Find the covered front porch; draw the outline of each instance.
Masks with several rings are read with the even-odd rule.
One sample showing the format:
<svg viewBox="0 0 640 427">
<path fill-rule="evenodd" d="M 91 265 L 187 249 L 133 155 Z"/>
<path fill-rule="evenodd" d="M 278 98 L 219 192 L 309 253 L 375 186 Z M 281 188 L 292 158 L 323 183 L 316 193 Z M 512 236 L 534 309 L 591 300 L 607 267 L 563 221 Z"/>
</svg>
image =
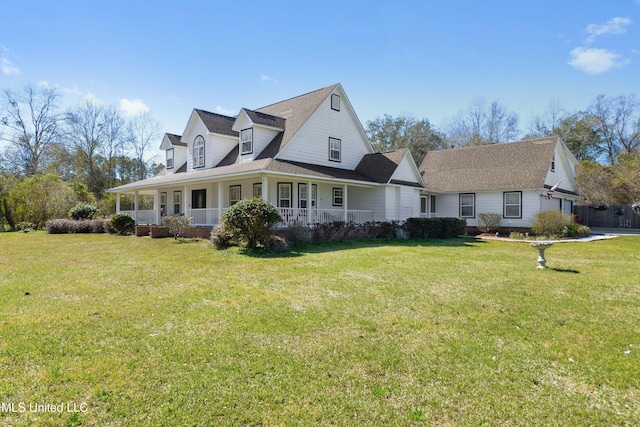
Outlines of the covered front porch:
<svg viewBox="0 0 640 427">
<path fill-rule="evenodd" d="M 284 221 L 278 225 L 284 227 L 294 224 L 308 225 L 341 221 L 358 224 L 375 221 L 374 209 L 376 187 L 355 183 L 337 182 L 318 180 L 303 180 L 282 176 L 270 176 L 264 174 L 233 180 L 206 181 L 177 186 L 175 185 L 116 193 L 116 212 L 132 216 L 137 225 L 162 225 L 164 216 L 179 216 L 184 215 L 192 218 L 192 225 L 209 227 L 220 224 L 223 213 L 232 205 L 243 199 L 254 198 L 263 198 L 277 208 Z"/>
</svg>

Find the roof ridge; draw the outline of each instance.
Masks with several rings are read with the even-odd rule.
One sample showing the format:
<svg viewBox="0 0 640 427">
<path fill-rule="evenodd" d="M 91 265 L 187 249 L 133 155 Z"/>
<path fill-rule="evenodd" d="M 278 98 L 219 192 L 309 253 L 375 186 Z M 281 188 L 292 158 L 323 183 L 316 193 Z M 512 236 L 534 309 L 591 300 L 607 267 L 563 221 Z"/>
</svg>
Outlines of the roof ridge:
<svg viewBox="0 0 640 427">
<path fill-rule="evenodd" d="M 228 116 L 223 114 L 217 113 L 202 109 L 196 108 L 194 108 L 195 111 L 207 114 L 229 119 L 235 119 L 236 116 Z"/>
<path fill-rule="evenodd" d="M 271 107 L 278 104 L 286 102 L 313 94 L 317 92 L 323 91 L 328 89 L 337 87 L 340 83 L 335 83 L 335 84 L 305 93 L 300 95 L 294 96 L 290 98 L 276 102 L 257 108 L 252 111 L 257 111 Z"/>
</svg>

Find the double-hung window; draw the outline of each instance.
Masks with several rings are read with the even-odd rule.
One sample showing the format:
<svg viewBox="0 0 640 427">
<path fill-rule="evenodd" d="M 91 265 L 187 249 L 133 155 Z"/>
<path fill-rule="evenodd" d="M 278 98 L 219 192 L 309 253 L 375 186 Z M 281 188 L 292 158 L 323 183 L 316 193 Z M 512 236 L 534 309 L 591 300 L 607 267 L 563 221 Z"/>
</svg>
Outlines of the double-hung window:
<svg viewBox="0 0 640 427">
<path fill-rule="evenodd" d="M 522 218 L 522 192 L 504 192 L 504 212 L 503 214 L 504 218 Z"/>
<path fill-rule="evenodd" d="M 336 111 L 340 111 L 340 96 L 337 94 L 332 94 L 331 99 L 331 109 Z"/>
<path fill-rule="evenodd" d="M 333 206 L 343 206 L 344 198 L 344 193 L 342 188 L 333 188 Z"/>
<path fill-rule="evenodd" d="M 339 162 L 341 161 L 341 140 L 336 138 L 329 137 L 329 159 L 330 161 Z"/>
<path fill-rule="evenodd" d="M 193 167 L 195 168 L 204 167 L 205 163 L 205 143 L 204 139 L 200 134 L 194 139 L 193 152 Z"/>
<path fill-rule="evenodd" d="M 173 194 L 173 215 L 179 215 L 181 214 L 182 206 L 181 208 L 182 202 L 182 192 L 180 191 L 174 191 Z"/>
<path fill-rule="evenodd" d="M 292 208 L 292 183 L 278 183 L 278 207 L 285 208 Z"/>
<path fill-rule="evenodd" d="M 460 194 L 459 199 L 459 216 L 465 218 L 475 218 L 475 193 L 466 193 L 464 194 Z"/>
<path fill-rule="evenodd" d="M 254 183 L 253 186 L 253 198 L 262 198 L 262 183 Z"/>
<path fill-rule="evenodd" d="M 314 209 L 317 205 L 317 186 L 313 183 L 312 186 L 311 203 L 309 207 L 309 202 L 308 185 L 301 182 L 298 186 L 298 207 L 302 209 L 306 209 L 310 207 Z"/>
<path fill-rule="evenodd" d="M 253 128 L 249 128 L 247 129 L 241 130 L 241 155 L 247 154 L 251 154 L 253 151 Z"/>
<path fill-rule="evenodd" d="M 241 186 L 239 185 L 234 185 L 229 187 L 229 205 L 231 206 L 240 201 L 241 199 Z"/>
<path fill-rule="evenodd" d="M 172 148 L 166 150 L 166 168 L 169 169 L 173 169 L 174 165 L 174 149 Z"/>
</svg>

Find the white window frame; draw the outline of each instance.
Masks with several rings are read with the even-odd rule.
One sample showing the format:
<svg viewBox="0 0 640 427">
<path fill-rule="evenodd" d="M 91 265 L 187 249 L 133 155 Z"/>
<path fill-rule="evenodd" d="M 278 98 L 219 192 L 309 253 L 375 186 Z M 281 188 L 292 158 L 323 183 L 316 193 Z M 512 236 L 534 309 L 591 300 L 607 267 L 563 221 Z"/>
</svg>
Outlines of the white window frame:
<svg viewBox="0 0 640 427">
<path fill-rule="evenodd" d="M 341 162 L 341 140 L 337 138 L 329 137 L 329 160 L 335 162 Z"/>
<path fill-rule="evenodd" d="M 331 109 L 335 111 L 340 111 L 340 102 L 341 104 L 340 96 L 337 94 L 332 94 L 331 99 Z"/>
<path fill-rule="evenodd" d="M 174 167 L 174 149 L 172 148 L 166 150 L 166 168 L 169 169 L 173 169 Z"/>
<path fill-rule="evenodd" d="M 475 193 L 461 193 L 459 196 L 459 216 L 463 218 L 475 218 Z M 469 208 L 472 212 L 468 212 Z"/>
<path fill-rule="evenodd" d="M 292 192 L 292 183 L 277 183 L 278 193 L 278 197 L 277 201 L 278 207 L 283 208 L 292 208 L 293 195 Z"/>
<path fill-rule="evenodd" d="M 344 206 L 344 188 L 334 187 L 332 193 L 332 205 L 337 207 L 341 207 Z"/>
<path fill-rule="evenodd" d="M 173 194 L 173 215 L 180 215 L 182 212 L 182 191 L 174 191 Z"/>
<path fill-rule="evenodd" d="M 194 140 L 193 151 L 193 168 L 200 168 L 205 166 L 205 142 L 204 138 L 199 134 Z"/>
<path fill-rule="evenodd" d="M 167 200 L 167 193 L 165 192 L 161 192 L 160 195 L 160 206 L 161 216 L 166 216 L 167 214 L 167 206 L 166 208 Z"/>
<path fill-rule="evenodd" d="M 551 172 L 555 172 L 555 164 L 556 162 L 555 153 L 554 151 L 551 162 L 550 169 Z"/>
<path fill-rule="evenodd" d="M 262 198 L 262 183 L 254 183 L 253 186 L 253 198 Z"/>
<path fill-rule="evenodd" d="M 249 154 L 253 153 L 253 128 L 249 128 L 241 130 L 241 155 Z"/>
<path fill-rule="evenodd" d="M 517 191 L 513 192 L 503 192 L 503 218 L 522 218 L 522 191 Z M 510 210 L 509 208 L 513 209 L 514 207 L 518 208 L 516 214 L 507 212 Z M 517 196 L 517 203 L 514 203 L 513 200 L 509 201 L 508 199 L 514 197 L 512 196 Z"/>
<path fill-rule="evenodd" d="M 232 185 L 230 186 L 229 187 L 229 206 L 233 205 L 241 200 L 241 186 L 239 185 Z"/>
</svg>

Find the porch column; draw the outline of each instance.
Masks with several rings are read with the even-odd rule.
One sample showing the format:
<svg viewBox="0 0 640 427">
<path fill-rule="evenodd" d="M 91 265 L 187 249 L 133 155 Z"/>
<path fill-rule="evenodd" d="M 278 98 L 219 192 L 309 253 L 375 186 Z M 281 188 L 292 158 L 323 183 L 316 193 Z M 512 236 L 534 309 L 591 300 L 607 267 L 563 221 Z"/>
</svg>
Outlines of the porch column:
<svg viewBox="0 0 640 427">
<path fill-rule="evenodd" d="M 343 201 L 344 217 L 344 221 L 345 223 L 348 222 L 348 213 L 347 204 L 348 206 L 347 199 L 347 187 L 346 183 L 343 187 Z"/>
<path fill-rule="evenodd" d="M 134 216 L 135 224 L 138 224 L 138 194 L 140 194 L 136 191 L 134 195 Z"/>
<path fill-rule="evenodd" d="M 161 199 L 160 190 L 158 189 L 155 196 L 154 197 L 154 206 L 156 213 L 156 225 L 162 225 L 162 218 L 161 211 L 162 213 L 161 206 Z"/>
<path fill-rule="evenodd" d="M 188 205 L 187 186 L 185 185 L 183 189 L 183 213 L 186 217 L 187 213 Z"/>
<path fill-rule="evenodd" d="M 268 178 L 267 176 L 263 174 L 261 178 L 262 178 L 262 199 L 268 202 L 269 202 L 268 189 Z"/>
<path fill-rule="evenodd" d="M 223 200 L 224 202 L 223 193 L 223 184 L 220 180 L 220 182 L 218 182 L 218 223 L 222 223 L 223 205 Z"/>
<path fill-rule="evenodd" d="M 313 222 L 313 199 L 312 182 L 308 180 L 307 185 L 307 224 L 312 224 Z"/>
<path fill-rule="evenodd" d="M 116 214 L 120 213 L 120 193 L 116 193 Z"/>
</svg>

